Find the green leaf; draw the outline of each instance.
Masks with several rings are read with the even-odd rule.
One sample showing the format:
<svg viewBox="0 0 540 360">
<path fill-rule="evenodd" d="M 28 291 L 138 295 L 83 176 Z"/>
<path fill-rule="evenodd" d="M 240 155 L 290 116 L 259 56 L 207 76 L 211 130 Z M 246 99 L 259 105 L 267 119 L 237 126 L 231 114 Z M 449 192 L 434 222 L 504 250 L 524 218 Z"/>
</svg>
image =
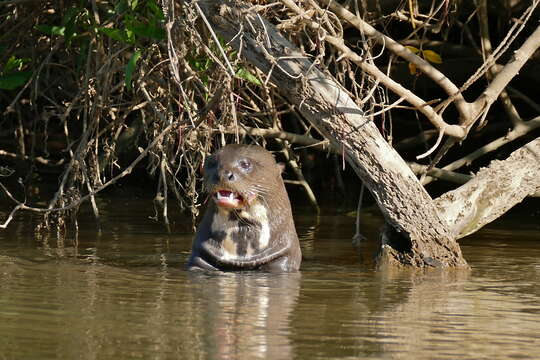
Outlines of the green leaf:
<svg viewBox="0 0 540 360">
<path fill-rule="evenodd" d="M 80 46 L 76 60 L 76 68 L 77 72 L 79 72 L 84 71 L 86 62 L 89 55 L 90 47 L 90 39 L 84 39 L 80 42 Z"/>
<path fill-rule="evenodd" d="M 72 7 L 68 9 L 64 15 L 62 20 L 62 24 L 65 25 L 72 23 L 80 13 L 81 13 L 82 9 L 76 7 Z"/>
<path fill-rule="evenodd" d="M 8 60 L 6 64 L 2 70 L 2 73 L 9 73 L 13 71 L 14 70 L 19 70 L 23 63 L 23 59 L 19 59 L 12 55 Z"/>
<path fill-rule="evenodd" d="M 125 30 L 127 41 L 128 42 L 132 44 L 135 43 L 135 34 L 133 30 L 131 29 L 127 29 Z"/>
<path fill-rule="evenodd" d="M 64 36 L 65 31 L 65 27 L 63 26 L 58 26 L 40 25 L 36 25 L 35 28 L 40 31 L 46 34 Z"/>
<path fill-rule="evenodd" d="M 67 10 L 62 20 L 62 22 L 65 27 L 64 35 L 69 47 L 71 39 L 77 35 L 77 33 L 84 21 L 84 17 L 82 15 L 86 12 L 82 9 L 73 7 Z"/>
<path fill-rule="evenodd" d="M 21 71 L 14 73 L 0 76 L 0 89 L 7 90 L 12 90 L 17 88 L 25 84 L 32 75 L 32 71 Z"/>
<path fill-rule="evenodd" d="M 154 15 L 156 19 L 160 20 L 164 20 L 164 16 L 161 6 L 160 8 L 154 0 L 148 0 L 146 5 Z"/>
<path fill-rule="evenodd" d="M 125 31 L 121 29 L 109 28 L 98 28 L 98 31 L 115 40 L 127 43 L 131 43 L 133 42 Z"/>
<path fill-rule="evenodd" d="M 127 3 L 126 0 L 119 0 L 115 5 L 114 10 L 117 15 L 122 14 L 126 12 L 129 8 Z"/>
<path fill-rule="evenodd" d="M 197 58 L 188 58 L 189 63 L 196 71 L 201 72 L 207 71 L 213 64 L 212 60 L 208 57 L 199 57 Z"/>
<path fill-rule="evenodd" d="M 138 0 L 128 0 L 130 6 L 132 10 L 136 10 L 134 9 L 136 8 L 138 4 Z"/>
<path fill-rule="evenodd" d="M 140 50 L 137 50 L 131 57 L 127 65 L 126 64 L 125 77 L 125 84 L 128 90 L 131 90 L 132 86 L 132 79 L 133 73 L 136 67 L 137 62 L 140 58 L 141 54 Z"/>
<path fill-rule="evenodd" d="M 162 28 L 157 26 L 145 25 L 140 25 L 138 26 L 133 26 L 131 29 L 135 34 L 139 36 L 143 36 L 159 40 L 161 40 L 165 39 L 165 30 Z"/>
<path fill-rule="evenodd" d="M 261 85 L 261 83 L 257 77 L 250 73 L 247 69 L 243 68 L 239 68 L 236 73 L 236 77 L 240 78 L 257 85 Z"/>
</svg>

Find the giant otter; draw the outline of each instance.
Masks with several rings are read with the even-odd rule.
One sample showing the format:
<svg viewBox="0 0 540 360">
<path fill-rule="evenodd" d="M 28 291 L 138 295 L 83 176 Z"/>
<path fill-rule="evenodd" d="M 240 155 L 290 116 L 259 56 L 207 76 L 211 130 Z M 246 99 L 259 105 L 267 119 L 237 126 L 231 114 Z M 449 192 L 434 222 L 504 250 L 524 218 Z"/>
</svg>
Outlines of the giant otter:
<svg viewBox="0 0 540 360">
<path fill-rule="evenodd" d="M 231 144 L 224 147 L 208 158 L 204 166 L 204 186 L 212 200 L 208 206 L 202 220 L 197 229 L 190 258 L 187 265 L 190 270 L 196 269 L 229 271 L 256 270 L 279 272 L 298 271 L 301 261 L 301 252 L 292 216 L 291 207 L 281 175 L 281 168 L 270 153 L 260 146 Z"/>
</svg>

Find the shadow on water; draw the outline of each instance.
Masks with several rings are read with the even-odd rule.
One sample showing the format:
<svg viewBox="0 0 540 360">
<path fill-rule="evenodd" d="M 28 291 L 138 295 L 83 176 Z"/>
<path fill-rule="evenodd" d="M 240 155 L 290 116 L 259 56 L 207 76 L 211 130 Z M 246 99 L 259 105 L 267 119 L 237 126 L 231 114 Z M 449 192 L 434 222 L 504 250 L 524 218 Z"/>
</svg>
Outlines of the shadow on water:
<svg viewBox="0 0 540 360">
<path fill-rule="evenodd" d="M 326 210 L 318 218 L 298 208 L 295 217 L 304 256 L 301 273 L 295 274 L 228 273 L 224 274 L 187 273 L 182 268 L 189 254 L 191 241 L 190 219 L 179 219 L 169 236 L 160 225 L 148 219 L 154 214 L 146 199 L 120 197 L 102 202 L 103 231 L 97 234 L 90 214 L 81 213 L 81 229 L 76 243 L 72 237 L 62 242 L 54 236 L 35 238 L 30 217 L 18 217 L 6 231 L 0 232 L 0 358 L 47 358 L 258 359 L 311 359 L 354 358 L 377 359 L 536 358 L 540 350 L 540 241 L 538 216 L 524 222 L 522 214 L 488 228 L 461 242 L 464 253 L 472 267 L 472 271 L 375 271 L 372 258 L 381 221 L 375 213 L 365 217 L 363 232 L 369 239 L 357 249 L 351 245 L 355 219 Z"/>
</svg>

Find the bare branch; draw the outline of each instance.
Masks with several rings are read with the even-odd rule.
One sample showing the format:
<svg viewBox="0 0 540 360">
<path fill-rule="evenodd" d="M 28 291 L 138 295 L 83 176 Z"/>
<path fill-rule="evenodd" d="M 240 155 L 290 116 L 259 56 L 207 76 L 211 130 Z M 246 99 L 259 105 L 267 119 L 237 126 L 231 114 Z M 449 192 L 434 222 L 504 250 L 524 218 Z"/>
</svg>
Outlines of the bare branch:
<svg viewBox="0 0 540 360">
<path fill-rule="evenodd" d="M 453 230 L 458 238 L 463 237 L 478 230 L 486 224 L 499 217 L 526 197 L 535 194 L 540 188 L 540 138 L 537 138 L 511 154 L 509 158 L 503 161 L 493 161 L 487 168 L 480 170 L 472 180 L 460 187 L 443 195 L 435 201 L 442 215 Z"/>
<path fill-rule="evenodd" d="M 28 206 L 24 203 L 17 200 L 1 182 L 0 186 L 9 198 L 17 204 L 16 208 L 12 212 L 7 222 L 11 221 L 12 215 L 18 210 L 28 210 L 28 211 L 44 213 L 50 212 L 70 210 L 76 208 L 85 201 L 94 196 L 106 188 L 115 183 L 119 180 L 132 172 L 135 167 L 141 160 L 145 158 L 149 151 L 155 147 L 163 138 L 167 134 L 176 126 L 175 122 L 164 129 L 152 142 L 146 149 L 144 149 L 134 161 L 119 174 L 114 177 L 107 182 L 89 192 L 76 201 L 71 203 L 67 206 L 54 208 L 50 206 L 46 208 L 41 208 Z M 5 228 L 7 224 L 1 227 Z"/>
<path fill-rule="evenodd" d="M 446 181 L 459 184 L 463 184 L 469 181 L 473 176 L 437 168 L 428 169 L 429 166 L 411 162 L 409 165 L 415 174 L 425 174 L 434 178 L 440 179 Z"/>
<path fill-rule="evenodd" d="M 515 52 L 510 62 L 506 64 L 484 91 L 482 95 L 474 102 L 474 106 L 479 114 L 480 111 L 487 111 L 487 110 L 509 83 L 519 72 L 523 66 L 540 46 L 540 24 L 534 32 L 530 35 L 522 46 Z M 474 117 L 469 120 L 465 125 L 470 126 L 474 121 Z"/>
<path fill-rule="evenodd" d="M 343 39 L 329 35 L 325 35 L 324 40 L 336 47 L 343 55 L 361 68 L 366 72 L 386 86 L 395 93 L 402 97 L 426 116 L 431 123 L 446 134 L 453 137 L 462 138 L 465 136 L 465 130 L 460 126 L 447 124 L 434 110 L 428 103 L 416 95 L 412 92 L 390 78 L 375 66 L 367 62 L 345 45 Z M 301 15 L 304 11 L 298 7 L 292 0 L 282 0 L 283 3 Z M 321 26 L 316 22 L 306 19 L 307 24 L 312 28 L 316 30 Z"/>
<path fill-rule="evenodd" d="M 492 48 L 489 31 L 489 26 L 487 8 L 487 0 L 480 0 L 477 14 L 479 19 L 481 36 L 480 39 L 484 60 L 492 56 Z M 506 90 L 504 88 L 499 95 L 502 105 L 513 124 L 516 124 L 522 121 L 520 116 L 512 102 Z M 486 74 L 487 79 L 490 81 L 495 77 L 497 67 L 496 63 L 493 67 L 488 67 Z M 480 128 L 486 124 L 480 124 Z"/>
<path fill-rule="evenodd" d="M 502 146 L 511 142 L 529 133 L 535 129 L 540 127 L 540 117 L 535 117 L 537 118 L 519 124 L 504 136 L 498 138 L 474 151 L 466 156 L 443 167 L 442 169 L 453 171 L 471 163 L 475 160 L 491 152 L 496 150 Z M 432 179 L 426 178 L 423 182 L 424 185 L 432 181 Z"/>
<path fill-rule="evenodd" d="M 232 66 L 229 61 L 227 56 L 216 35 L 208 21 L 206 17 L 200 8 L 197 2 L 193 2 L 198 11 L 201 17 L 206 25 L 212 36 L 216 45 L 219 49 L 219 50 L 227 65 L 227 69 L 229 70 L 231 76 L 234 77 L 235 73 Z"/>
<path fill-rule="evenodd" d="M 449 79 L 442 73 L 428 62 L 415 54 L 393 39 L 381 33 L 357 16 L 347 10 L 335 0 L 321 0 L 326 5 L 339 16 L 358 29 L 384 46 L 396 55 L 415 65 L 420 70 L 434 81 L 449 95 L 455 96 L 455 104 L 462 118 L 467 118 L 469 115 L 469 105 L 465 100 L 459 88 Z"/>
<path fill-rule="evenodd" d="M 21 155 L 9 152 L 4 150 L 0 150 L 0 156 L 2 156 L 10 158 L 19 160 L 32 161 L 32 160 L 40 164 L 42 164 L 48 166 L 53 166 L 51 167 L 59 166 L 65 163 L 65 159 L 61 159 L 56 161 L 46 159 L 40 156 L 32 158 L 32 157 L 25 155 Z"/>
</svg>

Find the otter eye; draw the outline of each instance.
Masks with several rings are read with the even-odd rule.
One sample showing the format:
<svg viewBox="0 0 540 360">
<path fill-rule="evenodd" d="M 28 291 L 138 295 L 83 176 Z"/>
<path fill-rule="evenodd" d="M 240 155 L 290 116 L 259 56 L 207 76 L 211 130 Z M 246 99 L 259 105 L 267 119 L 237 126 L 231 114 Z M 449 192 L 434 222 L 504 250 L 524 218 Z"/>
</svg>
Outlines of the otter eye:
<svg viewBox="0 0 540 360">
<path fill-rule="evenodd" d="M 250 161 L 246 159 L 241 159 L 239 162 L 239 166 L 245 171 L 251 171 L 252 167 L 252 165 Z"/>
</svg>

